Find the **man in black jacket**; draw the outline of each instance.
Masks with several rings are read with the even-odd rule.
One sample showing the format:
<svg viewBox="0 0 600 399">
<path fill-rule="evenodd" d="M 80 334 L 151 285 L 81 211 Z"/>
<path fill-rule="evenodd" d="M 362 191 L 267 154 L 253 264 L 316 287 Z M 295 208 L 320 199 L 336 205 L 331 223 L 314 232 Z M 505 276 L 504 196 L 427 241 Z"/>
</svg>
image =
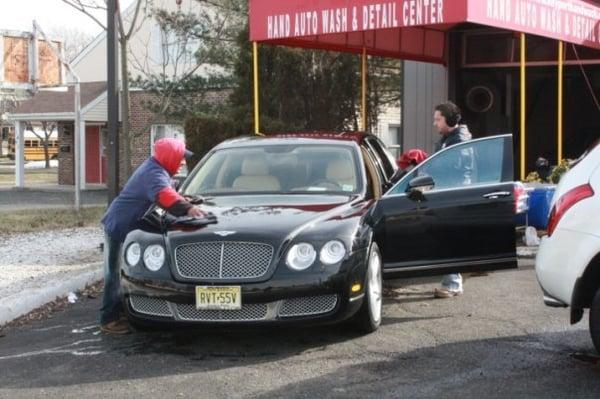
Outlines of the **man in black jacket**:
<svg viewBox="0 0 600 399">
<path fill-rule="evenodd" d="M 434 148 L 436 152 L 441 150 L 449 146 L 471 140 L 472 136 L 466 125 L 460 124 L 461 120 L 460 110 L 458 106 L 450 101 L 437 105 L 434 112 L 434 125 L 440 134 L 441 138 Z M 444 276 L 441 283 L 441 288 L 436 288 L 433 295 L 437 298 L 449 298 L 463 294 L 463 283 L 461 274 L 450 274 Z M 459 175 L 461 180 L 456 184 L 471 185 L 471 176 L 473 169 L 473 155 L 470 149 L 461 150 L 459 156 L 452 166 L 460 171 Z"/>
</svg>

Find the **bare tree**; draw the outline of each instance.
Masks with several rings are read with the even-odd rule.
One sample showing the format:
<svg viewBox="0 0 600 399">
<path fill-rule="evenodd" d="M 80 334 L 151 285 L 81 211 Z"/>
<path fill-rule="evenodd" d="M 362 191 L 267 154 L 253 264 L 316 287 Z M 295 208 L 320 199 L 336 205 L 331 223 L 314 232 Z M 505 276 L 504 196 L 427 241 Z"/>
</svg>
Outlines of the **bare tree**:
<svg viewBox="0 0 600 399">
<path fill-rule="evenodd" d="M 100 11 L 106 15 L 107 5 L 107 0 L 62 0 L 63 2 L 88 16 L 96 23 L 106 31 L 106 25 L 102 22 L 102 18 L 97 15 Z"/>
<path fill-rule="evenodd" d="M 46 122 L 48 121 L 42 121 L 41 124 L 43 132 L 43 135 L 38 134 L 30 122 L 25 122 L 25 130 L 31 131 L 40 141 L 44 149 L 45 163 L 45 168 L 48 169 L 50 168 L 50 163 L 49 146 L 50 140 L 52 133 L 56 128 L 56 123 Z"/>
<path fill-rule="evenodd" d="M 93 40 L 94 36 L 90 33 L 77 28 L 60 26 L 55 26 L 49 29 L 49 37 L 60 39 L 63 47 L 66 60 L 71 61 Z"/>
<path fill-rule="evenodd" d="M 153 9 L 152 15 L 160 29 L 160 43 L 159 54 L 144 53 L 139 57 L 132 56 L 132 69 L 139 75 L 134 84 L 153 95 L 151 100 L 145 102 L 144 106 L 152 111 L 155 118 L 168 123 L 180 123 L 186 115 L 202 110 L 205 114 L 218 111 L 205 99 L 208 92 L 233 86 L 232 73 L 236 56 L 236 39 L 244 25 L 247 15 L 245 0 L 194 0 L 197 4 L 193 12 L 187 13 L 180 10 L 173 12 L 161 9 Z M 146 49 L 156 49 L 149 43 L 145 43 Z"/>
<path fill-rule="evenodd" d="M 121 10 L 118 10 L 118 24 L 117 22 L 119 44 L 121 57 L 119 57 L 120 61 L 122 90 L 121 107 L 122 135 L 125 144 L 124 149 L 125 173 L 128 178 L 131 174 L 132 169 L 131 154 L 130 115 L 129 71 L 128 67 L 129 43 L 132 36 L 139 28 L 141 22 L 140 15 L 145 15 L 151 4 L 151 0 L 135 0 L 133 16 L 128 22 L 130 26 L 126 27 L 124 23 Z M 106 26 L 96 14 L 99 11 L 107 12 L 106 0 L 61 0 L 65 3 L 77 10 L 85 14 L 106 31 Z"/>
<path fill-rule="evenodd" d="M 385 109 L 390 107 L 401 108 L 402 86 L 402 63 L 398 60 L 380 57 L 370 57 L 368 65 L 368 74 L 369 78 L 368 83 L 369 92 L 368 103 L 368 117 L 367 123 L 370 131 L 377 129 L 380 113 Z"/>
</svg>

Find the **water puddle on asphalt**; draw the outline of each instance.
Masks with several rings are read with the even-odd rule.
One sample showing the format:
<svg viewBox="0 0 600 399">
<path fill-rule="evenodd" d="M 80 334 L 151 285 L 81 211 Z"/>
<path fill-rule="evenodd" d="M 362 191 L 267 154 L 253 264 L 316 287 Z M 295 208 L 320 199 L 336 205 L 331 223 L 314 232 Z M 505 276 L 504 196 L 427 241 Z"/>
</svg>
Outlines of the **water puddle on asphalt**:
<svg viewBox="0 0 600 399">
<path fill-rule="evenodd" d="M 89 330 L 95 329 L 100 327 L 97 325 L 92 325 L 84 327 L 83 327 L 79 329 L 74 329 L 70 332 L 72 333 L 77 334 L 85 333 Z"/>
<path fill-rule="evenodd" d="M 92 356 L 99 355 L 104 353 L 100 345 L 96 344 L 101 341 L 100 337 L 95 339 L 89 339 L 81 340 L 71 343 L 37 351 L 4 356 L 0 356 L 0 361 L 5 360 L 19 358 L 26 358 L 36 356 L 45 355 L 66 354 L 70 354 L 74 356 Z"/>
</svg>

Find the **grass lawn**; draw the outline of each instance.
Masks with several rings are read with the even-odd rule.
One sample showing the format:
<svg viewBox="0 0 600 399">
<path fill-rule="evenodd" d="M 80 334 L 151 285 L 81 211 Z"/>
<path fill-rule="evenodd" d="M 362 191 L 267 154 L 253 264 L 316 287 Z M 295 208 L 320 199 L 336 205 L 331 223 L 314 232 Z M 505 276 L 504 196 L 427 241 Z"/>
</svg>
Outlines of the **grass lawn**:
<svg viewBox="0 0 600 399">
<path fill-rule="evenodd" d="M 6 211 L 0 212 L 0 236 L 11 233 L 18 233 L 78 227 L 98 225 L 101 218 L 105 210 L 105 206 L 82 207 L 80 214 L 69 208 L 53 209 L 43 209 L 12 211 Z"/>
<path fill-rule="evenodd" d="M 30 169 L 32 170 L 25 169 L 25 183 L 36 184 L 58 184 L 57 168 L 52 168 L 48 169 Z M 13 185 L 15 181 L 14 173 L 15 173 L 14 169 L 0 167 L 0 185 Z"/>
</svg>

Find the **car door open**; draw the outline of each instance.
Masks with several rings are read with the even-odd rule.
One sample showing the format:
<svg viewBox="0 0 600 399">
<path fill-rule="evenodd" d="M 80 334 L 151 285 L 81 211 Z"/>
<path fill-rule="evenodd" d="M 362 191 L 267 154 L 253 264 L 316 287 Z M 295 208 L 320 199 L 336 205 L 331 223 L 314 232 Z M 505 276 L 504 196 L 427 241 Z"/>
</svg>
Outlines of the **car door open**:
<svg viewBox="0 0 600 399">
<path fill-rule="evenodd" d="M 396 277 L 443 274 L 451 272 L 471 272 L 516 267 L 515 228 L 515 200 L 513 176 L 512 139 L 509 134 L 470 141 L 449 147 L 435 154 L 405 176 L 381 198 L 373 209 L 371 221 L 376 239 L 382 249 L 384 261 L 384 271 L 387 277 Z"/>
</svg>

